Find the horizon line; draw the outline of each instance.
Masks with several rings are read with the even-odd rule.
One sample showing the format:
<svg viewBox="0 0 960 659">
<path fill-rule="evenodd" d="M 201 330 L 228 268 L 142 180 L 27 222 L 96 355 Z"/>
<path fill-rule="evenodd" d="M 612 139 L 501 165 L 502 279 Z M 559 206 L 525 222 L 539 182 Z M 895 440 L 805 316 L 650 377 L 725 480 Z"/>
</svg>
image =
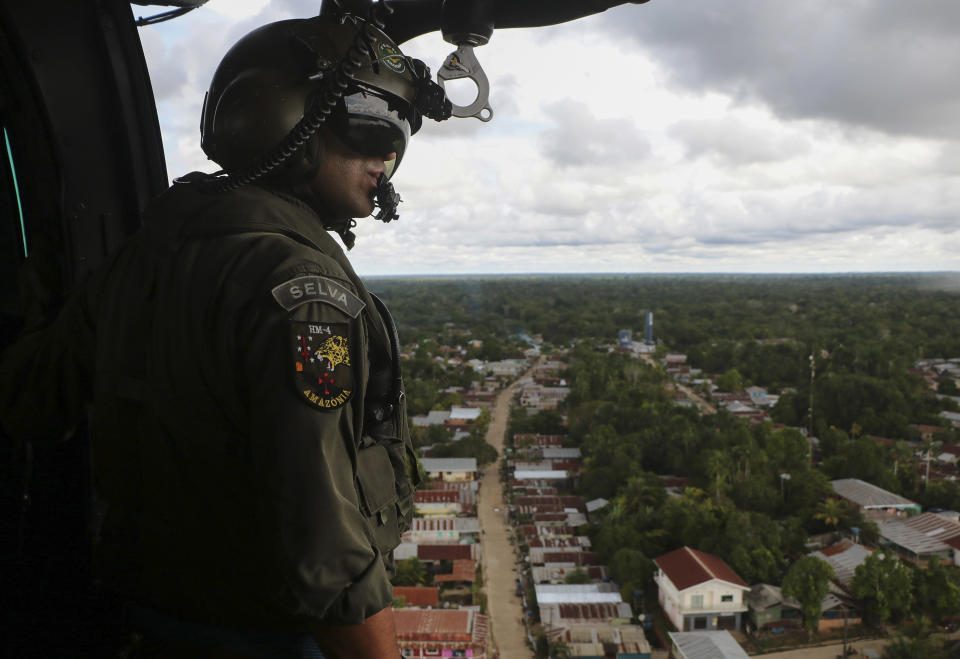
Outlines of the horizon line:
<svg viewBox="0 0 960 659">
<path fill-rule="evenodd" d="M 960 276 L 960 270 L 948 270 L 858 271 L 822 271 L 771 272 L 727 271 L 703 272 L 693 271 L 671 272 L 558 272 L 498 272 L 476 273 L 427 273 L 359 274 L 363 278 L 414 278 L 467 277 L 583 277 L 621 276 L 731 276 L 758 277 L 769 276 L 780 277 L 803 276 L 821 276 L 825 277 L 848 276 L 894 276 L 921 275 L 925 276 L 942 275 Z"/>
</svg>

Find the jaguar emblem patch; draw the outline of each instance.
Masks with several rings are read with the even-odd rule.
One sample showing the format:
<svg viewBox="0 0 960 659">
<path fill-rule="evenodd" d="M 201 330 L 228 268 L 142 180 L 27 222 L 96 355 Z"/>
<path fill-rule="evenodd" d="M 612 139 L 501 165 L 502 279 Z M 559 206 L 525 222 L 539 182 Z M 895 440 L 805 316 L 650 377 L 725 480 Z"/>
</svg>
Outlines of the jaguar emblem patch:
<svg viewBox="0 0 960 659">
<path fill-rule="evenodd" d="M 340 408 L 350 399 L 354 386 L 350 352 L 349 325 L 344 323 L 301 322 L 295 321 L 290 323 L 296 387 L 307 403 L 321 410 L 330 410 Z"/>
</svg>

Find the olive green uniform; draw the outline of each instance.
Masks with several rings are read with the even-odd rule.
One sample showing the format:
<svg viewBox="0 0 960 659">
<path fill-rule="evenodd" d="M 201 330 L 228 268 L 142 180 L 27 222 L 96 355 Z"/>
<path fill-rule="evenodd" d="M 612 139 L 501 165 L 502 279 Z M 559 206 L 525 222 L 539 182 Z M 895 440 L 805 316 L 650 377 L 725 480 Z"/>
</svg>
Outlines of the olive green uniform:
<svg viewBox="0 0 960 659">
<path fill-rule="evenodd" d="M 399 378 L 391 369 L 391 328 L 314 211 L 297 200 L 252 185 L 229 193 L 204 192 L 195 185 L 177 185 L 150 206 L 144 228 L 73 295 L 53 325 L 25 337 L 4 356 L 0 402 L 4 428 L 16 437 L 55 433 L 75 422 L 92 401 L 91 454 L 100 514 L 96 553 L 100 572 L 128 596 L 176 618 L 230 626 L 311 631 L 316 624 L 356 624 L 391 604 L 392 551 L 410 520 L 414 467 L 402 394 L 384 419 L 372 419 L 371 399 L 392 397 L 375 383 Z"/>
</svg>

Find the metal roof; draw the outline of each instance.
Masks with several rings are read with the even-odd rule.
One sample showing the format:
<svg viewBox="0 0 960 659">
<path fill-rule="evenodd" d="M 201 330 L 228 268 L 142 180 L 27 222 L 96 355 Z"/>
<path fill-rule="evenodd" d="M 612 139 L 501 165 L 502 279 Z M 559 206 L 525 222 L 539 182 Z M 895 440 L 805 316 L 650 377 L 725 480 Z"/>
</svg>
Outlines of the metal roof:
<svg viewBox="0 0 960 659">
<path fill-rule="evenodd" d="M 597 584 L 579 584 L 569 585 L 539 584 L 535 585 L 536 599 L 539 604 L 550 604 L 554 603 L 577 604 L 619 603 L 623 601 L 615 585 L 611 583 L 601 583 Z"/>
<path fill-rule="evenodd" d="M 792 598 L 785 598 L 782 593 L 781 588 L 770 584 L 762 583 L 753 585 L 750 591 L 744 594 L 744 599 L 747 604 L 755 610 L 761 611 L 771 607 L 783 604 L 799 609 L 801 605 Z"/>
<path fill-rule="evenodd" d="M 588 512 L 593 512 L 602 508 L 607 505 L 609 501 L 603 498 L 599 498 L 590 501 L 586 503 L 586 508 Z"/>
<path fill-rule="evenodd" d="M 950 538 L 960 537 L 960 523 L 949 520 L 934 513 L 925 513 L 912 518 L 880 521 L 878 525 L 881 537 L 918 555 L 950 551 L 950 546 L 946 542 Z"/>
<path fill-rule="evenodd" d="M 845 585 L 849 585 L 853 578 L 856 567 L 863 563 L 873 550 L 860 544 L 855 544 L 847 541 L 840 545 L 835 545 L 813 552 L 809 554 L 825 561 L 833 568 L 836 581 Z"/>
<path fill-rule="evenodd" d="M 468 471 L 472 472 L 477 471 L 477 462 L 476 458 L 421 458 L 420 462 L 423 466 L 424 470 L 429 473 L 436 472 L 459 471 Z"/>
<path fill-rule="evenodd" d="M 556 614 L 549 617 L 549 620 L 567 619 L 578 620 L 602 620 L 623 619 L 630 620 L 632 616 L 632 608 L 625 602 L 614 603 L 610 602 L 602 603 L 563 603 L 544 605 L 548 607 L 555 608 Z M 540 618 L 543 619 L 543 613 Z"/>
<path fill-rule="evenodd" d="M 475 420 L 480 416 L 482 409 L 480 408 L 452 407 L 449 413 L 449 419 Z"/>
<path fill-rule="evenodd" d="M 799 602 L 793 598 L 784 597 L 781 588 L 769 584 L 761 583 L 753 586 L 749 592 L 744 595 L 746 601 L 750 608 L 760 611 L 781 604 L 798 610 L 802 608 Z M 827 611 L 843 603 L 841 599 L 833 592 L 828 592 L 821 601 L 821 611 Z"/>
<path fill-rule="evenodd" d="M 412 422 L 416 425 L 421 427 L 433 425 L 438 425 L 442 424 L 450 418 L 450 412 L 445 410 L 432 410 L 426 415 L 420 415 L 411 417 Z"/>
<path fill-rule="evenodd" d="M 463 610 L 429 610 L 407 609 L 394 609 L 394 620 L 397 634 L 403 640 L 434 640 L 437 635 L 441 638 L 460 635 L 466 636 L 463 640 L 470 640 L 470 635 L 474 621 L 471 611 Z"/>
<path fill-rule="evenodd" d="M 423 518 L 415 517 L 412 521 L 411 530 L 421 532 L 444 531 L 456 531 L 464 533 L 474 533 L 479 532 L 479 520 L 475 517 L 455 517 L 446 516 L 442 517 Z"/>
<path fill-rule="evenodd" d="M 859 479 L 839 479 L 839 480 L 830 481 L 836 493 L 840 496 L 853 502 L 863 508 L 892 508 L 915 507 L 919 508 L 919 504 L 893 493 Z"/>
<path fill-rule="evenodd" d="M 748 659 L 748 655 L 728 631 L 697 631 L 693 632 L 669 632 L 670 638 L 679 651 L 681 659 Z"/>
<path fill-rule="evenodd" d="M 515 471 L 514 476 L 515 480 L 549 480 L 564 479 L 568 477 L 567 471 L 544 470 L 540 471 L 534 471 L 526 470 L 524 471 Z"/>
<path fill-rule="evenodd" d="M 394 597 L 404 597 L 406 606 L 429 607 L 437 607 L 439 604 L 439 587 L 431 587 L 421 586 L 405 587 L 393 586 Z"/>
<path fill-rule="evenodd" d="M 580 448 L 572 447 L 573 448 L 555 447 L 546 447 L 542 449 L 542 455 L 544 459 L 580 458 L 582 454 Z"/>
</svg>

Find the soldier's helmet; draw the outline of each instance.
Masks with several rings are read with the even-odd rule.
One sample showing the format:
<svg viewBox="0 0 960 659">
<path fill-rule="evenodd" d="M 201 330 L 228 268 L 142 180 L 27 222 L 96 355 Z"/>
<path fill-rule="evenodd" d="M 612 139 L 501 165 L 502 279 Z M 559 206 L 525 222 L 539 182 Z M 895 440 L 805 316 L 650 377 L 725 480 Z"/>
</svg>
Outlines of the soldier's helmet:
<svg viewBox="0 0 960 659">
<path fill-rule="evenodd" d="M 201 125 L 202 147 L 207 156 L 229 172 L 245 171 L 263 164 L 322 102 L 324 94 L 333 107 L 323 123 L 342 141 L 359 154 L 381 156 L 396 152 L 396 158 L 387 164 L 387 176 L 391 176 L 401 161 L 409 137 L 420 128 L 422 117 L 416 106 L 419 71 L 388 36 L 367 21 L 348 15 L 337 18 L 322 17 L 288 20 L 267 24 L 247 34 L 228 51 L 218 66 L 205 99 Z M 322 158 L 322 141 L 317 133 L 294 150 L 281 166 L 267 167 L 266 177 L 292 183 L 309 179 L 316 171 Z M 340 93 L 330 98 L 329 90 L 339 88 Z"/>
</svg>

